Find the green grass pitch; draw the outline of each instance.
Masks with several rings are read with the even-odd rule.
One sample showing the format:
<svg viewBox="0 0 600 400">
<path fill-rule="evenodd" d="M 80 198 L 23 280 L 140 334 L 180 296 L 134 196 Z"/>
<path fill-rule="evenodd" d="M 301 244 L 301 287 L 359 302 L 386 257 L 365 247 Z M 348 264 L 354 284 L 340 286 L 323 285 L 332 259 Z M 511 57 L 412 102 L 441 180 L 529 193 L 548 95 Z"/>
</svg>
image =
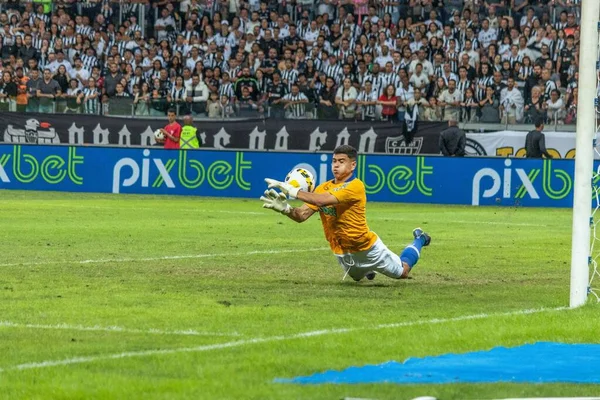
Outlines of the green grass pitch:
<svg viewBox="0 0 600 400">
<path fill-rule="evenodd" d="M 301 225 L 262 208 L 260 201 L 180 197 L 152 197 L 0 191 L 0 398 L 7 399 L 337 399 L 345 397 L 404 399 L 427 395 L 445 399 L 485 399 L 525 396 L 588 396 L 600 393 L 600 386 L 564 384 L 538 385 L 500 383 L 472 385 L 334 385 L 308 386 L 274 383 L 274 379 L 420 356 L 487 349 L 543 341 L 575 343 L 600 342 L 599 309 L 595 302 L 576 310 L 554 310 L 569 304 L 571 210 L 454 207 L 368 203 L 367 215 L 370 226 L 392 250 L 399 251 L 412 240 L 411 229 L 421 225 L 434 239 L 413 271 L 413 280 L 395 281 L 380 275 L 372 282 L 341 281 L 343 273 L 328 250 L 317 215 Z M 527 314 L 512 313 L 541 308 L 549 310 Z"/>
</svg>

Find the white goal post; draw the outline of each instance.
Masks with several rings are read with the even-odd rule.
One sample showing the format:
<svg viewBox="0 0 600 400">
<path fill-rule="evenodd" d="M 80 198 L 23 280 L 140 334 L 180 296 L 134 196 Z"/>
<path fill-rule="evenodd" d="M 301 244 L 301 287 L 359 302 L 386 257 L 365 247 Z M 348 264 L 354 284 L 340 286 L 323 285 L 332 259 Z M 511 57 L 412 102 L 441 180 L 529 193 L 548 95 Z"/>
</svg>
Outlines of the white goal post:
<svg viewBox="0 0 600 400">
<path fill-rule="evenodd" d="M 575 174 L 573 209 L 570 302 L 570 307 L 578 307 L 585 304 L 588 296 L 591 280 L 597 272 L 596 267 L 590 275 L 590 265 L 596 262 L 591 253 L 593 247 L 590 243 L 592 227 L 595 234 L 595 223 L 592 211 L 592 200 L 593 194 L 592 181 L 595 174 L 594 165 L 595 138 L 597 131 L 597 123 L 596 106 L 598 77 L 597 66 L 599 55 L 598 47 L 599 41 L 600 0 L 581 0 L 581 18 L 578 95 L 577 116 L 576 145 Z"/>
</svg>

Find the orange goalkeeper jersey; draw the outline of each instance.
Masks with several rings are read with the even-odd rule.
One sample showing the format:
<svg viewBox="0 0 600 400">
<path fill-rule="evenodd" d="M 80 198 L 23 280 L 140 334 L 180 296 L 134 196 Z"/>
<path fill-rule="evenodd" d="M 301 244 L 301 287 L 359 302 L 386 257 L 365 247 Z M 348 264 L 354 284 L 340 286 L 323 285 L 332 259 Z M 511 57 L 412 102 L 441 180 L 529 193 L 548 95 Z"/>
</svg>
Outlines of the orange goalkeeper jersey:
<svg viewBox="0 0 600 400">
<path fill-rule="evenodd" d="M 338 199 L 339 203 L 335 205 L 319 207 L 310 204 L 306 205 L 314 210 L 319 211 L 325 235 L 334 254 L 354 253 L 366 250 L 372 247 L 378 238 L 376 234 L 369 229 L 366 220 L 366 192 L 362 180 L 355 178 L 349 181 L 337 184 L 332 180 L 319 185 L 313 192 L 318 193 L 330 193 Z"/>
</svg>

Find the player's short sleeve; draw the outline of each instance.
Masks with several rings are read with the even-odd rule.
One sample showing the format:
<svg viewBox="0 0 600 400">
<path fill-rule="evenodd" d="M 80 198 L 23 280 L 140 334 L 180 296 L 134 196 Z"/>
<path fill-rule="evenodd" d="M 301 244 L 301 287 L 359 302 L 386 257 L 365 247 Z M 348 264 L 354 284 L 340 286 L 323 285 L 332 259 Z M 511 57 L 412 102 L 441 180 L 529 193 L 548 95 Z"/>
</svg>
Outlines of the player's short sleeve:
<svg viewBox="0 0 600 400">
<path fill-rule="evenodd" d="M 319 211 L 319 207 L 315 205 L 307 203 L 304 203 L 307 207 L 314 211 Z"/>
<path fill-rule="evenodd" d="M 366 194 L 364 184 L 360 180 L 355 178 L 346 185 L 342 186 L 339 190 L 330 192 L 341 204 L 348 203 L 354 203 L 359 201 L 364 198 Z"/>
</svg>

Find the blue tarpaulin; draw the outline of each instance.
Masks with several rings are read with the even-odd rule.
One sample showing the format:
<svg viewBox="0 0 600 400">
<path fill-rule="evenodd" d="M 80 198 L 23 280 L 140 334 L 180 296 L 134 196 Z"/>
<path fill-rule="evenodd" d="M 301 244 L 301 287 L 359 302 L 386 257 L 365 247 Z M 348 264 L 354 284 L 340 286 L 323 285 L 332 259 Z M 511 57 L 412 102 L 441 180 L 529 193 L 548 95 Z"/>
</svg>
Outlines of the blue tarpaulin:
<svg viewBox="0 0 600 400">
<path fill-rule="evenodd" d="M 448 354 L 418 358 L 410 358 L 402 362 L 391 361 L 382 364 L 351 367 L 341 371 L 328 371 L 307 376 L 288 379 L 277 379 L 276 382 L 307 384 L 351 384 L 374 383 L 422 384 L 511 382 L 518 383 L 544 383 L 559 382 L 582 383 L 600 383 L 600 344 L 573 344 L 541 342 L 512 348 L 498 347 L 492 349 L 461 354 Z"/>
</svg>

